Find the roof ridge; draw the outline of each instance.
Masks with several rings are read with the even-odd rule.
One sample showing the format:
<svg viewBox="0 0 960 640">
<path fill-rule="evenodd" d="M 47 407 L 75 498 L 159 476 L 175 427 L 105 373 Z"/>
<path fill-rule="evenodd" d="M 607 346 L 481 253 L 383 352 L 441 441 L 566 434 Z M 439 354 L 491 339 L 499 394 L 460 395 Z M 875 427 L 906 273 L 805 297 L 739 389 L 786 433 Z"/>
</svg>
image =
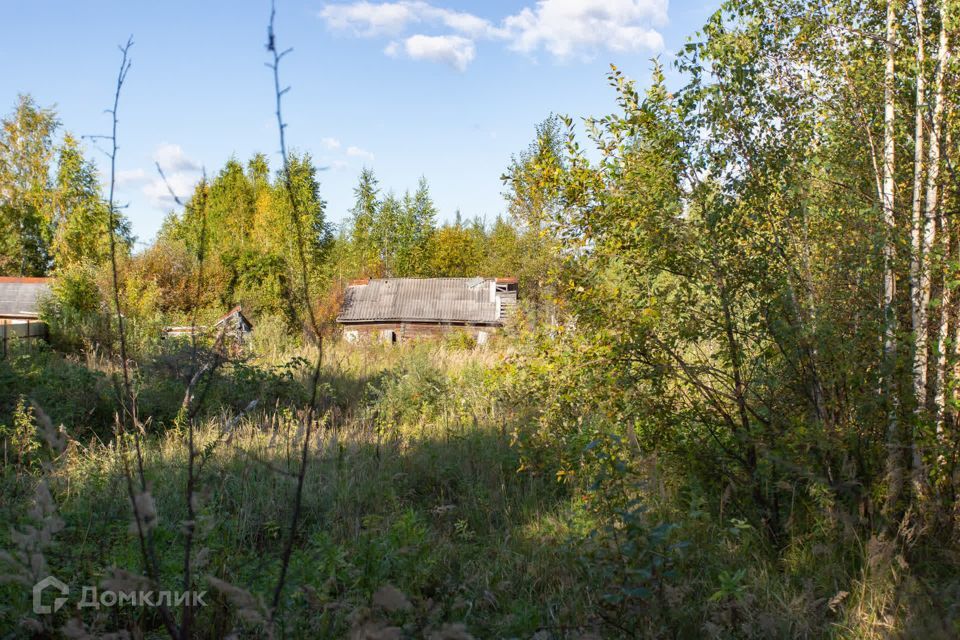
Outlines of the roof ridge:
<svg viewBox="0 0 960 640">
<path fill-rule="evenodd" d="M 51 282 L 55 279 L 51 277 L 28 277 L 6 276 L 0 276 L 0 283 L 17 284 L 43 284 Z"/>
</svg>

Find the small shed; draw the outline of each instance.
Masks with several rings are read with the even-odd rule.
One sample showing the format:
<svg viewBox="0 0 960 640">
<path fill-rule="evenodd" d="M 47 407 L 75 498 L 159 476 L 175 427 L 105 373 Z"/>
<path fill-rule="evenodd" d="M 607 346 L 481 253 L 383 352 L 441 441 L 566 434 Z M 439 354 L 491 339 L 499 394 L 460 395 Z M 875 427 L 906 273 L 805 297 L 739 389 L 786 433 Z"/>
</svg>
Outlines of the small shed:
<svg viewBox="0 0 960 640">
<path fill-rule="evenodd" d="M 253 325 L 242 312 L 242 307 L 238 305 L 217 319 L 212 327 L 187 325 L 163 327 L 161 335 L 162 338 L 183 338 L 192 339 L 196 337 L 211 337 L 216 340 L 222 333 L 224 337 L 224 342 L 234 346 L 243 345 L 253 329 Z"/>
<path fill-rule="evenodd" d="M 439 336 L 452 331 L 463 331 L 469 333 L 480 343 L 484 343 L 489 336 L 501 329 L 515 307 L 517 300 L 517 280 L 513 278 L 391 278 L 353 281 L 345 292 L 343 305 L 337 321 L 343 328 L 345 340 L 355 342 L 364 337 L 371 337 L 387 342 L 395 343 L 415 338 Z"/>
<path fill-rule="evenodd" d="M 242 312 L 242 308 L 239 304 L 219 318 L 214 325 L 215 331 L 218 335 L 222 331 L 228 340 L 232 340 L 238 344 L 243 344 L 253 329 L 252 323 L 246 318 Z"/>
</svg>

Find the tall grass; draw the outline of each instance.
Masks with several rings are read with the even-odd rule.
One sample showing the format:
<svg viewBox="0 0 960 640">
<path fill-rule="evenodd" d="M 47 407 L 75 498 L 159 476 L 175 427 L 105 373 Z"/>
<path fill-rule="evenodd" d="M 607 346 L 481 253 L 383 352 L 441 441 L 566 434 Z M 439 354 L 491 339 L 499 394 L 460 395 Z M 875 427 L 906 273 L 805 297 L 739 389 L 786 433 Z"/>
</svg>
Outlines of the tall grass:
<svg viewBox="0 0 960 640">
<path fill-rule="evenodd" d="M 437 632 L 445 624 L 466 623 L 497 635 L 536 630 L 543 620 L 539 601 L 556 601 L 573 608 L 581 598 L 556 550 L 545 549 L 529 536 L 537 520 L 560 508 L 562 492 L 550 479 L 517 476 L 518 457 L 494 416 L 492 404 L 482 393 L 463 393 L 482 364 L 447 349 L 395 350 L 393 366 L 372 364 L 375 353 L 341 352 L 340 363 L 324 370 L 326 384 L 338 379 L 346 391 L 332 395 L 343 402 L 309 447 L 300 526 L 290 567 L 290 591 L 277 622 L 283 635 L 341 634 L 375 620 L 384 611 L 365 611 L 373 594 L 385 584 L 392 584 L 410 597 L 414 610 L 399 612 L 390 620 Z M 297 475 L 304 434 L 292 406 L 269 406 L 232 423 L 230 414 L 206 419 L 194 432 L 195 451 L 217 451 L 203 462 L 206 481 L 198 491 L 197 570 L 265 597 L 279 567 L 277 550 L 294 506 L 289 498 Z M 137 547 L 130 531 L 121 446 L 97 443 L 73 447 L 49 478 L 66 527 L 57 541 L 61 561 L 53 573 L 72 584 L 99 584 L 109 567 L 136 567 Z M 159 518 L 154 534 L 161 565 L 161 582 L 173 588 L 179 575 L 178 530 L 187 516 L 181 495 L 190 451 L 182 432 L 174 427 L 143 442 L 143 466 Z M 224 601 L 196 613 L 196 629 L 229 629 L 242 622 Z M 152 622 L 121 615 L 122 626 L 147 632 Z M 11 517 L 23 506 L 15 503 L 5 507 Z M 26 611 L 8 611 L 7 624 Z M 348 388 L 348 379 L 364 388 Z"/>
<path fill-rule="evenodd" d="M 576 638 L 597 637 L 842 638 L 950 637 L 960 582 L 944 568 L 915 571 L 894 550 L 858 537 L 825 509 L 819 522 L 807 523 L 783 553 L 772 553 L 759 533 L 657 458 L 609 457 L 612 446 L 587 449 L 573 474 L 545 466 L 521 470 L 523 450 L 516 445 L 536 407 L 505 404 L 523 397 L 501 369 L 512 349 L 466 349 L 441 343 L 399 347 L 330 345 L 320 380 L 328 415 L 308 447 L 300 519 L 288 569 L 288 585 L 271 627 L 278 637 L 460 637 Z M 268 630 L 262 608 L 272 595 L 291 514 L 305 436 L 296 410 L 303 397 L 277 395 L 271 386 L 252 383 L 243 388 L 262 404 L 238 418 L 241 400 L 222 402 L 195 425 L 193 443 L 202 480 L 195 494 L 194 569 L 209 592 L 208 606 L 194 609 L 193 637 L 260 637 Z M 72 441 L 57 458 L 39 437 L 32 453 L 41 462 L 57 459 L 46 480 L 65 526 L 54 535 L 45 553 L 50 572 L 74 587 L 101 584 L 117 568 L 137 567 L 139 552 L 126 494 L 121 443 Z M 176 589 L 181 576 L 181 527 L 188 516 L 183 499 L 190 447 L 182 425 L 170 424 L 147 435 L 142 446 L 145 475 L 158 517 L 154 532 L 162 586 Z M 27 511 L 40 479 L 35 467 L 10 464 L 4 468 L 0 517 L 20 528 L 31 523 Z M 106 613 L 80 612 L 91 633 L 127 631 L 136 637 L 158 633 L 161 622 L 152 611 L 127 608 Z M 0 587 L 0 629 L 13 630 L 31 614 L 22 586 Z M 272 370 L 256 356 L 244 365 L 252 378 Z M 304 385 L 311 372 L 294 366 L 290 385 Z M 599 472 L 628 460 L 623 472 L 599 482 Z M 76 611 L 61 611 L 49 629 L 61 628 Z M 310 358 L 309 346 L 288 353 L 288 362 Z M 0 529 L 0 548 L 16 548 L 8 531 Z M 870 561 L 889 552 L 893 563 Z"/>
</svg>

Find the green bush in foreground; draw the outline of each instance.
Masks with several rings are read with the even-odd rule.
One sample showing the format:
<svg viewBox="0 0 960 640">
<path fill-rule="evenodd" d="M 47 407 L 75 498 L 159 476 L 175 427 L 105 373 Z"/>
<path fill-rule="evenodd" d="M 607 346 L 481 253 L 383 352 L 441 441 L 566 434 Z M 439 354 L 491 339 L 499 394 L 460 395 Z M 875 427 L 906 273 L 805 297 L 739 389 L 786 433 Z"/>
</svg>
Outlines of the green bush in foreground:
<svg viewBox="0 0 960 640">
<path fill-rule="evenodd" d="M 895 603 L 889 575 L 866 570 L 879 548 L 865 549 L 824 511 L 820 522 L 802 529 L 783 553 L 769 548 L 763 534 L 667 460 L 639 454 L 629 440 L 616 436 L 598 416 L 579 441 L 557 442 L 564 450 L 538 459 L 530 457 L 531 418 L 548 409 L 529 386 L 534 405 L 520 407 L 514 378 L 503 373 L 502 357 L 423 345 L 390 353 L 385 370 L 358 372 L 367 355 L 353 351 L 336 354 L 342 368 L 325 370 L 326 393 L 353 377 L 367 392 L 336 397 L 309 451 L 301 516 L 284 597 L 272 628 L 278 637 L 586 638 L 590 637 L 873 638 L 886 623 L 904 631 L 921 626 L 944 630 L 923 591 L 931 585 L 947 598 L 957 579 L 917 566 L 915 585 Z M 196 637 L 262 637 L 291 514 L 301 438 L 296 411 L 299 396 L 280 401 L 269 370 L 249 365 L 237 379 L 247 398 L 261 397 L 263 407 L 234 422 L 211 415 L 199 424 L 193 436 L 204 466 L 195 500 L 194 589 L 207 591 L 207 606 L 194 610 Z M 17 434 L 31 420 L 37 430 L 31 455 L 48 470 L 8 463 L 3 469 L 0 517 L 30 538 L 0 530 L 0 547 L 10 550 L 8 573 L 17 565 L 17 550 L 34 547 L 51 573 L 71 586 L 111 584 L 117 567 L 139 574 L 140 555 L 123 472 L 125 450 L 116 442 L 70 445 L 58 457 L 44 439 L 42 421 L 21 405 Z M 145 440 L 143 463 L 157 517 L 153 531 L 163 588 L 182 588 L 187 454 L 185 425 L 174 422 Z M 78 613 L 69 606 L 51 617 L 32 616 L 24 584 L 0 586 L 0 628 L 22 636 L 33 619 L 52 635 Z M 81 610 L 82 622 L 92 631 L 164 635 L 157 611 L 129 606 L 111 610 Z M 507 369 L 534 371 L 515 357 Z"/>
</svg>

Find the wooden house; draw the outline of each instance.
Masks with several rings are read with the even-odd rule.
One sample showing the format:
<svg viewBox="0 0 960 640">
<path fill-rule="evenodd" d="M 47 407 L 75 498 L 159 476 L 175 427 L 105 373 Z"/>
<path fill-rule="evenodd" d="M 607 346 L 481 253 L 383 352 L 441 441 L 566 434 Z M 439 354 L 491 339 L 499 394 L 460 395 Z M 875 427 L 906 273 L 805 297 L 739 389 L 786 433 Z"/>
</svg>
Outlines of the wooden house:
<svg viewBox="0 0 960 640">
<path fill-rule="evenodd" d="M 39 321 L 40 305 L 43 299 L 51 295 L 52 278 L 26 277 L 0 277 L 0 340 L 3 344 L 2 349 L 5 354 L 8 338 L 46 338 L 48 333 L 46 324 Z"/>
<path fill-rule="evenodd" d="M 40 303 L 43 298 L 51 295 L 52 278 L 32 277 L 0 277 L 0 321 L 5 321 L 9 324 L 38 320 Z"/>
<path fill-rule="evenodd" d="M 454 331 L 466 331 L 481 344 L 492 334 L 500 330 L 515 308 L 518 292 L 516 278 L 475 278 L 391 278 L 353 281 L 346 290 L 342 307 L 337 320 L 347 341 L 354 342 L 367 338 L 394 343 L 411 339 L 435 337 Z"/>
</svg>

